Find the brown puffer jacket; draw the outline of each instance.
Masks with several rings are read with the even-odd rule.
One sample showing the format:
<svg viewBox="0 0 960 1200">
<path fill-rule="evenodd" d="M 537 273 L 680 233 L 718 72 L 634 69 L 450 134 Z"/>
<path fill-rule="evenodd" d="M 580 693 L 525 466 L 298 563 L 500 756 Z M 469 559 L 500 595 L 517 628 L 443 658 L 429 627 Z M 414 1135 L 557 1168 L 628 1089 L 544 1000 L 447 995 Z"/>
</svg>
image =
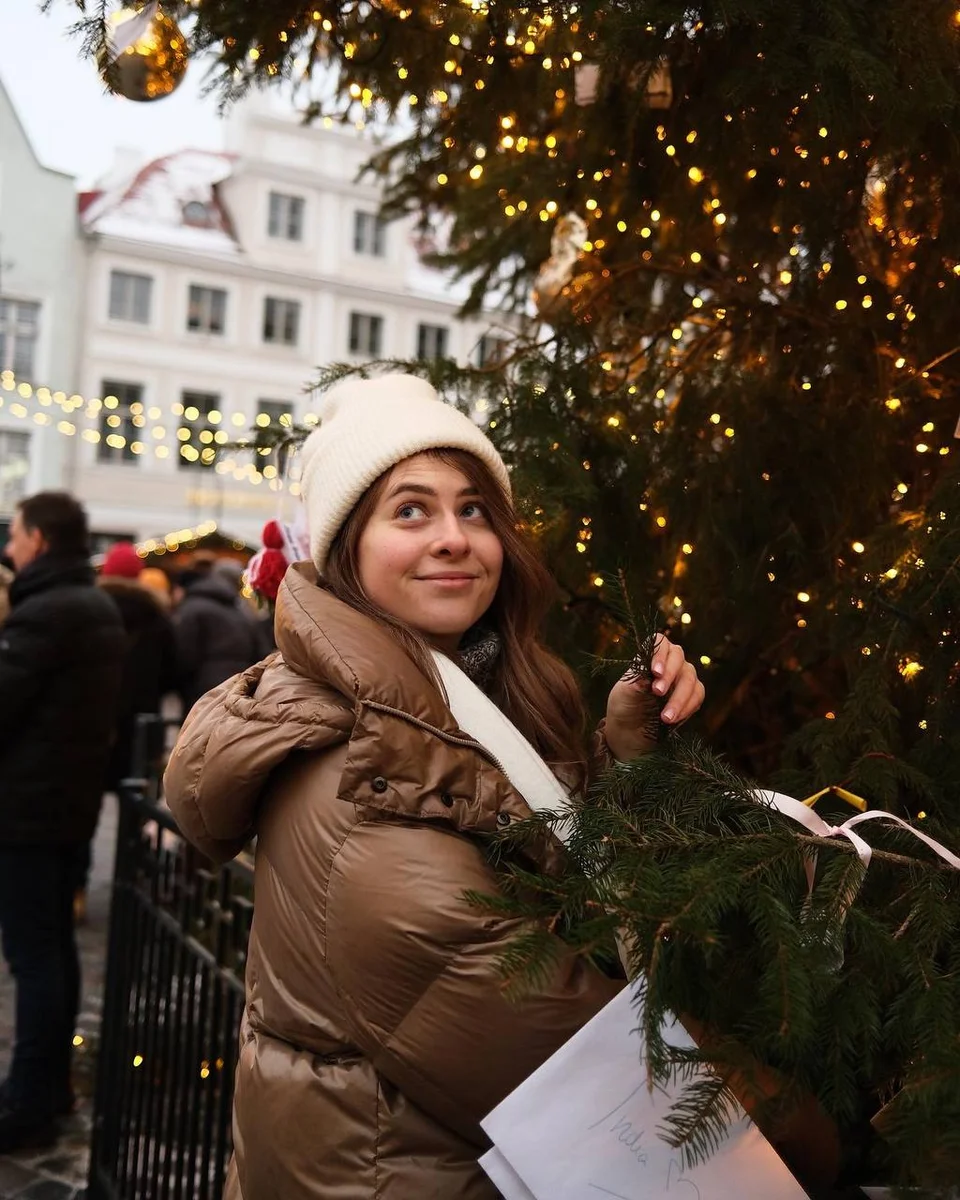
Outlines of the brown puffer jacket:
<svg viewBox="0 0 960 1200">
<path fill-rule="evenodd" d="M 317 586 L 310 567 L 289 570 L 276 610 L 279 655 L 257 665 L 200 699 L 183 729 L 165 778 L 167 799 L 186 835 L 217 861 L 231 857 L 255 832 L 257 836 L 255 913 L 248 957 L 247 998 L 235 1092 L 235 1156 L 227 1186 L 229 1200 L 491 1200 L 498 1195 L 475 1162 L 487 1145 L 478 1121 L 607 1002 L 621 985 L 570 954 L 562 954 L 551 979 L 522 1001 L 507 1000 L 497 962 L 520 926 L 470 905 L 463 892 L 495 893 L 497 881 L 485 858 L 482 836 L 529 815 L 528 806 L 482 749 L 458 729 L 440 694 L 385 631 Z M 537 866 L 556 867 L 554 847 L 543 847 Z"/>
</svg>

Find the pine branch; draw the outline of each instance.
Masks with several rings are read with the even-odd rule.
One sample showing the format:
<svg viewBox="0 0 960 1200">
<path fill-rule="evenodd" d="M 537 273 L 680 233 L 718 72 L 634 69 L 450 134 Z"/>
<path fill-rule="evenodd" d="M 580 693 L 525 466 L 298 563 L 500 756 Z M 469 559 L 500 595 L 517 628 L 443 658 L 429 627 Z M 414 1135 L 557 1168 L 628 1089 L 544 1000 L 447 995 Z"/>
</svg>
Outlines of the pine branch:
<svg viewBox="0 0 960 1200">
<path fill-rule="evenodd" d="M 944 1120 L 960 1120 L 960 1094 L 944 1100 L 939 1075 L 920 1068 L 955 1035 L 938 1031 L 945 1014 L 960 1011 L 960 967 L 954 933 L 960 922 L 960 877 L 901 830 L 870 827 L 875 859 L 867 872 L 848 842 L 811 836 L 753 796 L 753 786 L 699 743 L 676 738 L 642 761 L 617 766 L 596 784 L 587 802 L 513 828 L 499 847 L 504 892 L 494 909 L 535 927 L 504 960 L 513 993 L 521 993 L 552 933 L 573 947 L 596 947 L 619 936 L 638 975 L 646 1061 L 651 1080 L 662 1084 L 682 1073 L 687 1081 L 662 1133 L 694 1163 L 715 1150 L 735 1110 L 721 1080 L 737 1079 L 749 1092 L 750 1110 L 763 1127 L 777 1128 L 816 1095 L 865 1154 L 880 1154 L 863 1124 L 868 1095 L 910 1087 L 936 1089 Z M 904 1096 L 881 1152 L 903 1180 L 932 1178 L 907 1138 L 915 1132 L 916 1106 Z M 560 819 L 566 823 L 571 870 L 560 877 L 543 878 L 524 865 L 524 836 L 539 836 Z M 680 1051 L 664 1042 L 662 1024 L 674 1012 L 710 1033 L 698 1050 Z M 818 862 L 814 888 L 808 896 L 803 864 L 813 851 Z M 959 1165 L 941 1138 L 936 1153 Z M 704 1078 L 690 1074 L 696 1065 L 714 1072 Z M 749 1083 L 757 1070 L 766 1083 Z"/>
</svg>

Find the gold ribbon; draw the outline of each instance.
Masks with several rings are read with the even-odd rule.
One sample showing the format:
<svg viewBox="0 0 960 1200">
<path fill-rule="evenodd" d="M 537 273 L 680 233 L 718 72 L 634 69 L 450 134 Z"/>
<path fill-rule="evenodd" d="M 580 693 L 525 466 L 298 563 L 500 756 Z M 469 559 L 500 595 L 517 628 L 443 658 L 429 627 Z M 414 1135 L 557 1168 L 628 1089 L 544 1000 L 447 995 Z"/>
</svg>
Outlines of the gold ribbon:
<svg viewBox="0 0 960 1200">
<path fill-rule="evenodd" d="M 801 802 L 806 806 L 811 808 L 820 798 L 829 793 L 834 793 L 857 810 L 864 813 L 868 808 L 867 801 L 844 788 L 834 785 L 828 785 Z"/>
</svg>

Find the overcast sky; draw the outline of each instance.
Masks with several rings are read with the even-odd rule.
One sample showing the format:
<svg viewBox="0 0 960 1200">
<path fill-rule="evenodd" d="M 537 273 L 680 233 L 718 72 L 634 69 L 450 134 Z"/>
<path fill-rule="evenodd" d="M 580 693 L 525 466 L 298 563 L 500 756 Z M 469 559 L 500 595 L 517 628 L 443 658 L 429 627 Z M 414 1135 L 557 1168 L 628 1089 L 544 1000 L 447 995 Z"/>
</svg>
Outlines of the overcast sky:
<svg viewBox="0 0 960 1200">
<path fill-rule="evenodd" d="M 77 13 L 71 0 L 55 0 L 49 13 L 40 12 L 40 0 L 0 0 L 0 76 L 42 164 L 75 175 L 81 187 L 90 185 L 112 164 L 114 147 L 136 147 L 147 159 L 184 147 L 222 149 L 222 131 L 214 97 L 200 97 L 204 71 L 198 63 L 192 62 L 180 87 L 172 95 L 151 103 L 138 103 L 107 94 L 94 62 L 80 58 L 80 42 L 67 33 Z"/>
</svg>

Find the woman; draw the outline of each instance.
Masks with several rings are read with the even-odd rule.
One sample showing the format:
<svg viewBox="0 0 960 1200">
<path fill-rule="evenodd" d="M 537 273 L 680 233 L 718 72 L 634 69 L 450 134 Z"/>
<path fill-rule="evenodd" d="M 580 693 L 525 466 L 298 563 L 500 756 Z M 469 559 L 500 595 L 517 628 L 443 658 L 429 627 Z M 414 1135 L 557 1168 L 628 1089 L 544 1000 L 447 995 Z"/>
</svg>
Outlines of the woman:
<svg viewBox="0 0 960 1200">
<path fill-rule="evenodd" d="M 166 775 L 166 798 L 188 836 L 211 858 L 226 859 L 257 834 L 256 898 L 235 1098 L 235 1154 L 226 1191 L 230 1200 L 366 1200 L 493 1200 L 497 1193 L 476 1163 L 486 1144 L 478 1121 L 606 1003 L 622 984 L 562 949 L 553 973 L 520 1002 L 505 998 L 499 960 L 523 927 L 467 903 L 464 892 L 494 893 L 498 883 L 485 855 L 485 839 L 538 808 L 556 806 L 568 786 L 582 791 L 587 775 L 581 700 L 572 673 L 537 642 L 537 629 L 550 581 L 516 530 L 507 472 L 496 450 L 475 424 L 413 376 L 342 382 L 324 397 L 321 426 L 305 442 L 302 484 L 314 562 L 290 568 L 278 597 L 276 632 L 280 653 L 202 697 L 185 725 Z M 604 735 L 610 752 L 621 759 L 645 752 L 652 700 L 648 684 L 620 682 L 610 694 Z M 680 723 L 701 705 L 704 690 L 680 649 L 662 639 L 653 660 L 654 690 L 665 698 L 662 720 Z M 557 845 L 530 850 L 533 868 L 562 869 Z"/>
</svg>

